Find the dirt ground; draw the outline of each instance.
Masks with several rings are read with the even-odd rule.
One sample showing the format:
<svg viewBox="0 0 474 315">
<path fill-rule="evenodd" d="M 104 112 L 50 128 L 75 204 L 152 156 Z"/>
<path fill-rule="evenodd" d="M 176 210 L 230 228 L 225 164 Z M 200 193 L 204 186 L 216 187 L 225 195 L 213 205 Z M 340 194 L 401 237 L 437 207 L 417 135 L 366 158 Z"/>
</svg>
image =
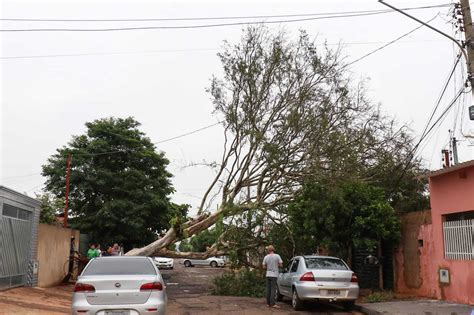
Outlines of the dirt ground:
<svg viewBox="0 0 474 315">
<path fill-rule="evenodd" d="M 49 314 L 53 315 L 60 314 L 70 314 L 71 301 L 73 285 L 64 285 L 51 288 L 30 288 L 22 287 L 0 292 L 0 314 L 39 314 L 44 315 Z"/>
<path fill-rule="evenodd" d="M 210 296 L 212 278 L 223 273 L 226 269 L 205 267 L 186 268 L 176 263 L 174 270 L 161 271 L 165 280 L 168 297 L 168 314 L 184 315 L 217 314 L 240 314 L 244 315 L 263 314 L 335 314 L 339 315 L 348 314 L 363 314 L 356 312 L 345 312 L 336 307 L 321 305 L 311 305 L 306 312 L 296 312 L 292 310 L 289 299 L 280 303 L 281 309 L 268 309 L 263 299 L 255 298 Z M 18 288 L 0 292 L 0 314 L 38 314 L 43 315 L 70 314 L 72 292 L 73 284 L 48 288 Z"/>
</svg>

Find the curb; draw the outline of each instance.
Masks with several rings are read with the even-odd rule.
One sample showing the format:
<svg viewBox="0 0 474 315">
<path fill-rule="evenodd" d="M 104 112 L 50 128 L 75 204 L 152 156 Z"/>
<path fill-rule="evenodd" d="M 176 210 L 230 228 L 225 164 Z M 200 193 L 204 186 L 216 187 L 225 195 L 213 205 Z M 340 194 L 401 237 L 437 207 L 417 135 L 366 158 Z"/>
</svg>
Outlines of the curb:
<svg viewBox="0 0 474 315">
<path fill-rule="evenodd" d="M 354 309 L 367 315 L 381 315 L 384 314 L 380 312 L 366 307 L 367 306 L 357 305 L 357 303 L 354 307 Z"/>
</svg>

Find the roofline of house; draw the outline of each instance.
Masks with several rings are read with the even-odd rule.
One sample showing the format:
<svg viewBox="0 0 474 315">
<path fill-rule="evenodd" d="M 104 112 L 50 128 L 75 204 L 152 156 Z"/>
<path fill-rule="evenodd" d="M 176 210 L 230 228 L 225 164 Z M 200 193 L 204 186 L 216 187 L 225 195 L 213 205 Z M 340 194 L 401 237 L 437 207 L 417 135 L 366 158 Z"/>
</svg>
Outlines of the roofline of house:
<svg viewBox="0 0 474 315">
<path fill-rule="evenodd" d="M 468 161 L 451 166 L 447 168 L 445 168 L 438 170 L 430 172 L 429 172 L 424 176 L 428 178 L 429 178 L 438 176 L 469 167 L 473 167 L 474 165 L 474 160 L 469 160 L 471 161 Z"/>
<path fill-rule="evenodd" d="M 2 191 L 2 190 L 6 192 L 19 197 L 25 199 L 39 207 L 41 205 L 41 201 L 38 200 L 27 195 L 14 190 L 9 188 L 2 185 L 0 185 L 0 191 Z"/>
</svg>

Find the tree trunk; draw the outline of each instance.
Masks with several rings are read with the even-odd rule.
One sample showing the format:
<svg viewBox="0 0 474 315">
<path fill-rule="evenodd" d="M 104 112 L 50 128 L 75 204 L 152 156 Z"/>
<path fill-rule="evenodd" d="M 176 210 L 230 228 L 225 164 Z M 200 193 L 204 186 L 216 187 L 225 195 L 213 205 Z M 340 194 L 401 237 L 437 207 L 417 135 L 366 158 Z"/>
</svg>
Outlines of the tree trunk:
<svg viewBox="0 0 474 315">
<path fill-rule="evenodd" d="M 347 262 L 348 266 L 352 269 L 353 257 L 352 258 L 353 254 L 353 250 L 352 245 L 351 243 L 348 248 L 348 253 Z"/>
<path fill-rule="evenodd" d="M 170 245 L 175 243 L 180 240 L 174 228 L 170 228 L 167 232 L 163 237 L 144 247 L 140 248 L 135 248 L 126 253 L 125 255 L 130 256 L 151 256 L 156 255 L 162 253 L 169 253 L 173 251 L 167 251 L 166 248 Z M 209 215 L 209 214 L 200 215 L 195 219 L 188 221 L 183 225 L 183 235 L 189 237 L 198 233 L 210 227 L 215 224 L 223 213 L 224 210 L 221 206 L 218 211 Z M 177 256 L 180 256 L 179 253 L 176 253 Z M 203 254 L 201 253 L 195 253 L 198 254 Z"/>
</svg>

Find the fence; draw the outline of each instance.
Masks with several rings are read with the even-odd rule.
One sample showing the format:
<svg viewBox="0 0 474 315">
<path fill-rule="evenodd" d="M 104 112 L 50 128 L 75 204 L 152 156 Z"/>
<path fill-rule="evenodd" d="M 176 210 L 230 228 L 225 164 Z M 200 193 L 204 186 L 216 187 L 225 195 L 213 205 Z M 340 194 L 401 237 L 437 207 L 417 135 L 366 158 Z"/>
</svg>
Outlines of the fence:
<svg viewBox="0 0 474 315">
<path fill-rule="evenodd" d="M 455 260 L 474 260 L 474 219 L 469 220 L 465 220 L 447 221 L 443 222 L 443 227 L 445 250 L 445 258 Z"/>
</svg>

